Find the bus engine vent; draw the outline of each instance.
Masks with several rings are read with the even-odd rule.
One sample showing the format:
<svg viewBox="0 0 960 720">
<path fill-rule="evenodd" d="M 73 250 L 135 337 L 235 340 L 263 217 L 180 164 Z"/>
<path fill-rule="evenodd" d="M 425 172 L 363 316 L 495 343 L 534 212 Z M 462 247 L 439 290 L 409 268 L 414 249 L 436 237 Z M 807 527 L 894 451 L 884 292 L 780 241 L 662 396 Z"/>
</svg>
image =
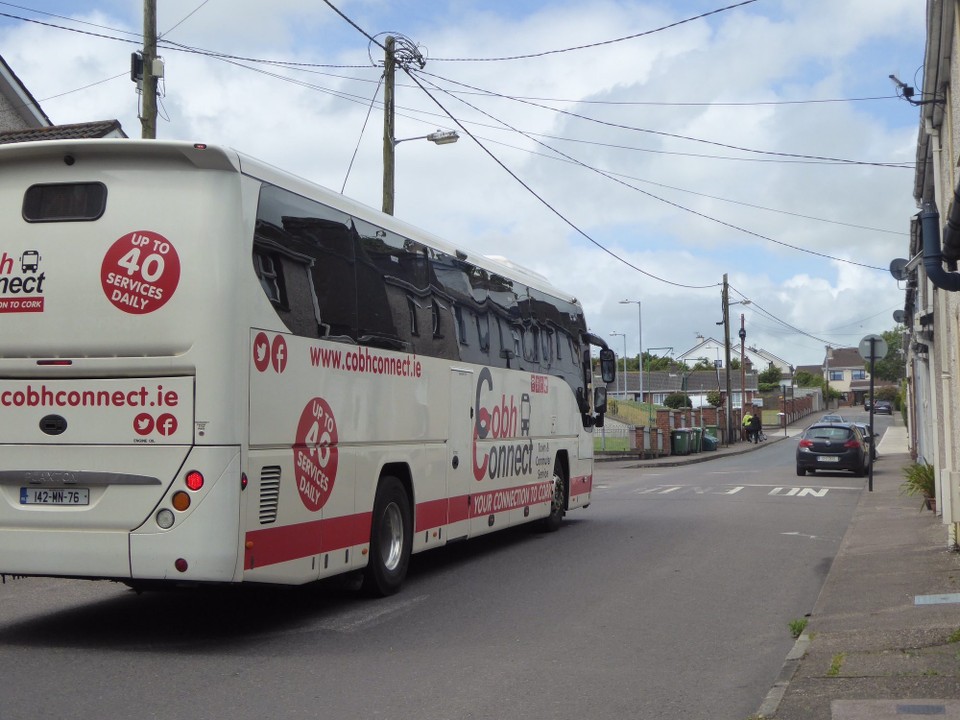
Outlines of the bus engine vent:
<svg viewBox="0 0 960 720">
<path fill-rule="evenodd" d="M 276 521 L 278 511 L 281 468 L 277 466 L 266 466 L 262 468 L 260 480 L 259 521 L 262 526 Z"/>
</svg>

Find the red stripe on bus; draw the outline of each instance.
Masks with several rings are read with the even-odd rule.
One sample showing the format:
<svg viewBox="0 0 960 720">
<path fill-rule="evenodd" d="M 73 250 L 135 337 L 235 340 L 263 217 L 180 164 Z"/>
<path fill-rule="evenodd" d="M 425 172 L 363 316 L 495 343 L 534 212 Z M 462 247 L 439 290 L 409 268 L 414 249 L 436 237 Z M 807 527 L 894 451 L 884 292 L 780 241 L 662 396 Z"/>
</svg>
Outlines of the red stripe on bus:
<svg viewBox="0 0 960 720">
<path fill-rule="evenodd" d="M 369 542 L 372 513 L 368 512 L 328 519 L 253 531 L 246 533 L 244 569 L 248 570 L 354 546 Z"/>
<path fill-rule="evenodd" d="M 244 569 L 248 570 L 369 543 L 372 513 L 368 512 L 334 518 L 256 530 L 246 533 Z M 518 487 L 487 491 L 424 502 L 417 505 L 415 531 L 419 533 L 459 521 L 496 514 L 531 505 L 551 501 L 553 482 L 547 481 Z M 570 494 L 573 496 L 589 492 L 592 484 L 592 475 L 571 479 Z"/>
<path fill-rule="evenodd" d="M 570 496 L 573 497 L 585 494 L 590 493 L 592 489 L 592 475 L 587 475 L 585 476 L 571 478 L 570 485 Z"/>
<path fill-rule="evenodd" d="M 439 500 L 429 501 L 416 505 L 416 532 L 421 532 L 447 524 L 448 520 L 448 505 L 453 503 L 456 499 L 449 500 L 445 498 Z"/>
</svg>

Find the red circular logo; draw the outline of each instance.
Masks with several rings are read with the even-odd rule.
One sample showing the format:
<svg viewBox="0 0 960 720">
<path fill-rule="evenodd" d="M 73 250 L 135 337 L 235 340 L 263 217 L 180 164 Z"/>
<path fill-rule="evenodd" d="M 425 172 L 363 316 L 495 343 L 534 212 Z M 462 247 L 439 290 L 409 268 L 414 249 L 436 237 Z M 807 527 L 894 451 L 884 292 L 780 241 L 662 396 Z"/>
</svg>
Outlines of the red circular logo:
<svg viewBox="0 0 960 720">
<path fill-rule="evenodd" d="M 103 290 L 109 301 L 120 310 L 133 314 L 146 314 L 161 308 L 170 298 L 177 288 L 181 271 L 179 257 L 173 245 L 160 234 L 149 231 L 134 231 L 120 238 L 109 248 L 102 262 L 101 279 Z"/>
<path fill-rule="evenodd" d="M 178 422 L 175 416 L 169 413 L 164 413 L 157 417 L 156 422 L 156 430 L 163 436 L 170 436 L 176 433 L 178 426 Z"/>
<path fill-rule="evenodd" d="M 254 339 L 253 348 L 253 359 L 255 367 L 260 373 L 265 372 L 270 363 L 271 355 L 270 343 L 265 332 L 259 332 Z"/>
<path fill-rule="evenodd" d="M 279 374 L 283 373 L 287 363 L 287 346 L 285 340 L 280 334 L 274 337 L 271 348 L 271 362 L 274 370 Z"/>
<path fill-rule="evenodd" d="M 149 413 L 144 412 L 139 414 L 135 417 L 133 426 L 136 433 L 143 436 L 149 435 L 153 430 L 155 426 L 154 419 Z"/>
<path fill-rule="evenodd" d="M 326 504 L 332 491 L 336 475 L 338 462 L 337 431 L 335 419 L 327 402 L 321 398 L 314 398 L 306 406 L 302 412 L 299 420 L 294 448 L 295 477 L 302 502 L 308 510 L 318 511 Z"/>
</svg>

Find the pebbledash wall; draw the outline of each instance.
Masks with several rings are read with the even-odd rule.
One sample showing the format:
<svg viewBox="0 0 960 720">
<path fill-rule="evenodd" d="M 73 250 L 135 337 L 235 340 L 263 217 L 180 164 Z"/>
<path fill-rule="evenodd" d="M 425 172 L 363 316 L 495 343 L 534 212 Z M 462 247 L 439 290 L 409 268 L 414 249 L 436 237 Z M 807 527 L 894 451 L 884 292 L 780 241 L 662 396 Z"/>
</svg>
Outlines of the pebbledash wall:
<svg viewBox="0 0 960 720">
<path fill-rule="evenodd" d="M 653 427 L 649 429 L 645 426 L 634 426 L 632 433 L 631 453 L 635 452 L 643 456 L 671 455 L 671 433 L 674 429 L 691 428 L 715 428 L 720 443 L 725 445 L 743 440 L 741 429 L 741 408 L 733 409 L 731 422 L 735 436 L 730 440 L 726 437 L 725 414 L 721 409 L 710 407 L 696 409 L 682 409 L 678 410 L 660 409 L 656 411 Z M 813 396 L 795 398 L 787 402 L 786 421 L 788 425 L 812 413 L 813 409 Z M 769 408 L 763 414 L 765 429 L 783 427 L 782 407 L 775 411 Z M 777 419 L 771 422 L 774 411 Z"/>
</svg>

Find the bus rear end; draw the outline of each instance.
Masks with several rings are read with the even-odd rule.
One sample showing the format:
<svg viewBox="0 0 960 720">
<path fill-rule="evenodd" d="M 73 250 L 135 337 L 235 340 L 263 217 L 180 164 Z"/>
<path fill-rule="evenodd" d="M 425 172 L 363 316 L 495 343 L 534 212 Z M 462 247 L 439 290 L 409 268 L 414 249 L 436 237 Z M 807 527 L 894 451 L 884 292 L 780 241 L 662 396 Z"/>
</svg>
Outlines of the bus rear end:
<svg viewBox="0 0 960 720">
<path fill-rule="evenodd" d="M 153 580 L 230 581 L 239 577 L 240 429 L 244 423 L 243 393 L 236 390 L 247 336 L 237 330 L 242 309 L 229 301 L 245 254 L 230 245 L 249 235 L 240 226 L 240 182 L 234 158 L 221 151 L 186 144 L 101 141 L 27 143 L 0 147 L 0 564 L 0 574 L 106 578 L 134 583 Z"/>
</svg>

